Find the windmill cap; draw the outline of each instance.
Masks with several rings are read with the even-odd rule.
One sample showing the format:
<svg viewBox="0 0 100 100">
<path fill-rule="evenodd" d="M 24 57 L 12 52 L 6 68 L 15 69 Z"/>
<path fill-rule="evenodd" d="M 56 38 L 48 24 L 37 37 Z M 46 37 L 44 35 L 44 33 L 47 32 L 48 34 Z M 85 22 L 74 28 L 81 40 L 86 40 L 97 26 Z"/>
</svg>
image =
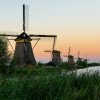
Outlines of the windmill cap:
<svg viewBox="0 0 100 100">
<path fill-rule="evenodd" d="M 20 34 L 15 40 L 16 41 L 23 41 L 21 40 L 31 41 L 32 40 L 29 35 L 28 35 L 24 32 Z"/>
<path fill-rule="evenodd" d="M 73 58 L 75 56 L 69 55 L 68 54 L 68 58 Z"/>
<path fill-rule="evenodd" d="M 61 53 L 61 52 L 57 50 L 53 50 L 52 53 Z"/>
</svg>

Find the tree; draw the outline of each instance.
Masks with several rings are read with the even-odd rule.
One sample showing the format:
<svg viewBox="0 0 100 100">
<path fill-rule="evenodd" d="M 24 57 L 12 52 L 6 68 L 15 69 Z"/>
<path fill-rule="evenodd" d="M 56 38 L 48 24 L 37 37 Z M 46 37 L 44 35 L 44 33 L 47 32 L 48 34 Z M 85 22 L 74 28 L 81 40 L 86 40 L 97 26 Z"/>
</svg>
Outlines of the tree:
<svg viewBox="0 0 100 100">
<path fill-rule="evenodd" d="M 4 73 L 5 72 L 8 70 L 8 66 L 7 65 L 9 61 L 10 55 L 9 57 L 8 46 L 7 40 L 5 36 L 0 36 L 0 72 Z"/>
<path fill-rule="evenodd" d="M 8 46 L 6 37 L 2 36 L 0 38 L 0 64 L 3 63 L 7 63 L 9 57 L 7 56 L 9 55 L 8 52 Z"/>
</svg>

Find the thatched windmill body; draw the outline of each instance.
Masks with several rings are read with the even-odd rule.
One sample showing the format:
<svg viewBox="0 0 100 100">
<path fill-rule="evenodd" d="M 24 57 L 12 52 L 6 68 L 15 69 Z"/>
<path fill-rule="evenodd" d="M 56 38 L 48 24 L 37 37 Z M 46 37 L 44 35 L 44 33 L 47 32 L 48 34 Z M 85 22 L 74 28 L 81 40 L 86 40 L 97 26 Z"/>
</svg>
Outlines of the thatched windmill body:
<svg viewBox="0 0 100 100">
<path fill-rule="evenodd" d="M 31 41 L 35 39 L 36 40 L 37 40 L 36 44 L 33 46 L 35 47 L 38 42 L 41 38 L 42 37 L 47 37 L 54 38 L 54 42 L 53 47 L 54 50 L 55 40 L 57 36 L 55 35 L 40 35 L 30 34 L 30 35 L 26 33 L 26 22 L 25 24 L 26 20 L 26 17 L 25 19 L 26 15 L 26 11 L 25 13 L 26 9 L 25 11 L 26 7 L 24 3 L 23 5 L 23 33 L 19 34 L 21 35 L 16 34 L 15 36 L 15 34 L 13 35 L 7 34 L 9 35 L 5 34 L 7 35 L 1 34 L 0 35 L 0 36 L 13 37 L 17 38 L 15 39 L 14 39 L 16 43 L 15 48 L 14 54 L 13 58 L 12 63 L 14 63 L 22 67 L 28 65 L 36 65 L 36 61 L 34 55 L 31 43 Z"/>
</svg>

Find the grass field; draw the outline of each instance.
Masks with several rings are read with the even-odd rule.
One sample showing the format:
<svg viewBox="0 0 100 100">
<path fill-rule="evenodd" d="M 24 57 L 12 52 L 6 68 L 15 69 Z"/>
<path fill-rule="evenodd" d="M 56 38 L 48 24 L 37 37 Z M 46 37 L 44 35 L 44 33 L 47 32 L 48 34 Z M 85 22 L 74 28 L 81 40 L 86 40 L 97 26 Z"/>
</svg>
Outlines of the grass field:
<svg viewBox="0 0 100 100">
<path fill-rule="evenodd" d="M 91 75 L 87 74 L 85 74 L 78 76 L 74 73 L 68 74 L 62 74 L 61 69 L 57 68 L 35 68 L 33 69 L 16 69 L 16 71 L 15 72 L 10 74 L 0 75 L 0 100 L 100 100 L 100 76 L 96 73 Z"/>
</svg>

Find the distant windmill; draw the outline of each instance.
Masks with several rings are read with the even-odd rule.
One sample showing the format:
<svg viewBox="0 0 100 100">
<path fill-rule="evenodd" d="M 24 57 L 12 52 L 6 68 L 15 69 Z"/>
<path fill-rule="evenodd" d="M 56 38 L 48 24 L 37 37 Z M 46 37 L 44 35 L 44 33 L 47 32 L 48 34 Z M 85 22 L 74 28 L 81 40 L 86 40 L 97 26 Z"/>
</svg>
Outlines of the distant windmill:
<svg viewBox="0 0 100 100">
<path fill-rule="evenodd" d="M 80 51 L 78 51 L 78 56 L 77 57 L 79 58 L 73 58 L 75 59 L 83 61 L 81 60 L 90 60 L 88 59 L 87 59 L 87 55 L 86 58 L 85 58 L 80 57 Z"/>
<path fill-rule="evenodd" d="M 51 53 L 51 60 L 48 64 L 48 66 L 50 62 L 51 65 L 55 65 L 55 66 L 59 64 L 60 64 L 62 59 L 61 58 L 61 52 L 57 50 L 54 49 L 55 43 L 56 41 L 54 37 L 54 40 L 52 50 L 46 50 L 43 52 Z"/>
<path fill-rule="evenodd" d="M 71 47 L 69 47 L 68 55 L 65 55 L 63 56 L 68 58 L 68 63 L 69 65 L 73 65 L 74 63 L 74 55 L 73 57 L 70 53 L 71 51 Z"/>
<path fill-rule="evenodd" d="M 86 66 L 89 59 L 88 60 L 86 55 L 86 58 L 84 58 L 80 57 L 80 51 L 78 51 L 78 58 L 74 58 L 77 59 L 76 64 L 79 66 Z"/>
<path fill-rule="evenodd" d="M 62 59 L 61 58 L 61 54 L 60 56 L 61 52 L 57 50 L 52 50 L 54 51 L 44 51 L 50 53 L 51 53 L 51 61 L 49 61 L 53 64 L 51 65 L 55 65 L 55 66 L 60 64 Z"/>
<path fill-rule="evenodd" d="M 28 65 L 36 65 L 36 61 L 34 56 L 31 44 L 32 39 L 33 40 L 37 40 L 37 41 L 33 48 L 34 48 L 41 38 L 42 37 L 46 38 L 44 37 L 54 38 L 54 42 L 52 50 L 53 48 L 54 50 L 55 42 L 55 41 L 57 37 L 56 35 L 41 35 L 29 34 L 29 36 L 26 32 L 26 25 L 27 27 L 26 19 L 26 15 L 27 17 L 26 12 L 26 6 L 27 5 L 23 4 L 23 33 L 19 34 L 20 35 L 16 34 L 11 34 L 13 35 L 9 34 L 0 34 L 0 36 L 13 37 L 12 41 L 13 40 L 15 40 L 16 44 L 14 53 L 13 62 L 14 62 L 18 65 L 22 67 Z M 14 39 L 15 36 L 16 39 Z"/>
</svg>

